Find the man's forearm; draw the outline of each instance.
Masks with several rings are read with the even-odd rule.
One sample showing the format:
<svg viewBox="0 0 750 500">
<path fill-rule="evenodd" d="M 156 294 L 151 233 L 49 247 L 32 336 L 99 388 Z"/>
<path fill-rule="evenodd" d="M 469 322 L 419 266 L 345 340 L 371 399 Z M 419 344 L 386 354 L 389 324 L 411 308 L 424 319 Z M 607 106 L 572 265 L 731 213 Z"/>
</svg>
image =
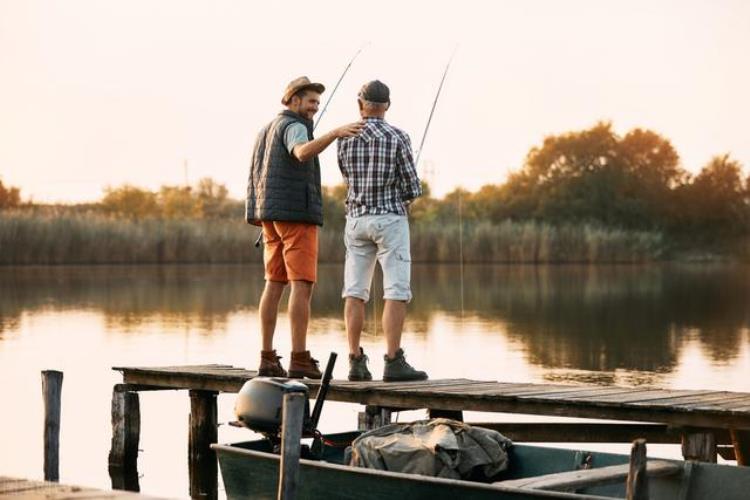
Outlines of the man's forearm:
<svg viewBox="0 0 750 500">
<path fill-rule="evenodd" d="M 330 131 L 322 136 L 313 140 L 294 147 L 293 152 L 294 156 L 301 162 L 305 162 L 324 151 L 337 137 L 334 131 Z"/>
</svg>

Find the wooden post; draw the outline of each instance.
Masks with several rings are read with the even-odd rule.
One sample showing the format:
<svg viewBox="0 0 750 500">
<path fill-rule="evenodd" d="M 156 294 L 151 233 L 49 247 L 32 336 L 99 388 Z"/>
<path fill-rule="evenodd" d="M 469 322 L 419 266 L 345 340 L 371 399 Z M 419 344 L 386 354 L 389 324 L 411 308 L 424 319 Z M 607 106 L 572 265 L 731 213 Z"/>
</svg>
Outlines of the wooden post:
<svg viewBox="0 0 750 500">
<path fill-rule="evenodd" d="M 295 500 L 299 477 L 299 465 L 302 430 L 304 419 L 304 406 L 306 397 L 304 393 L 298 392 L 291 392 L 284 395 L 282 420 L 282 440 L 281 445 L 282 451 L 280 463 L 278 493 L 277 500 Z"/>
<path fill-rule="evenodd" d="M 195 498 L 214 500 L 218 495 L 218 471 L 216 455 L 209 445 L 217 442 L 218 436 L 217 411 L 217 393 L 213 391 L 190 390 L 191 411 L 190 418 L 189 443 L 189 462 L 190 494 L 191 498 Z"/>
<path fill-rule="evenodd" d="M 648 479 L 646 470 L 647 466 L 646 443 L 645 439 L 638 439 L 633 442 L 631 450 L 628 475 L 626 485 L 626 496 L 627 500 L 648 500 L 649 496 L 648 487 Z"/>
<path fill-rule="evenodd" d="M 731 429 L 730 434 L 735 453 L 735 457 L 738 465 L 746 466 L 750 466 L 750 431 L 746 430 L 741 430 Z"/>
<path fill-rule="evenodd" d="M 692 432 L 688 432 L 682 435 L 682 453 L 685 460 L 693 460 L 713 463 L 717 463 L 717 445 L 715 435 L 711 432 L 705 432 L 696 431 Z"/>
<path fill-rule="evenodd" d="M 358 430 L 363 431 L 368 431 L 391 423 L 391 410 L 383 407 L 372 405 L 366 405 L 365 412 L 360 412 L 358 415 Z"/>
<path fill-rule="evenodd" d="M 140 429 L 140 409 L 138 393 L 125 390 L 125 384 L 116 384 L 113 389 L 111 409 L 112 436 L 108 462 L 110 468 L 137 469 L 137 463 Z"/>
<path fill-rule="evenodd" d="M 112 435 L 111 446 L 108 459 L 111 484 L 112 489 L 138 492 L 140 490 L 137 467 L 140 430 L 140 406 L 138 393 L 128 390 L 127 384 L 116 384 L 113 389 L 111 408 Z"/>
<path fill-rule="evenodd" d="M 42 388 L 45 412 L 44 433 L 44 477 L 46 481 L 59 481 L 59 444 L 61 409 L 61 393 L 63 378 L 63 372 L 51 370 L 42 371 Z"/>
</svg>

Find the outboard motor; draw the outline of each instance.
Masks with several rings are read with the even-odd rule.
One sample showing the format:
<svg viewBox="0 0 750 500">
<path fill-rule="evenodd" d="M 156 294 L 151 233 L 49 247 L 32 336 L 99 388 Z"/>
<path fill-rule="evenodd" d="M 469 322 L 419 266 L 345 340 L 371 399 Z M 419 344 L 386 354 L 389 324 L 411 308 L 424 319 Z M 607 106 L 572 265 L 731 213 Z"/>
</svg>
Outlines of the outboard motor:
<svg viewBox="0 0 750 500">
<path fill-rule="evenodd" d="M 246 382 L 240 390 L 235 403 L 235 414 L 242 425 L 250 429 L 264 434 L 279 435 L 281 431 L 282 421 L 282 413 L 284 394 L 295 392 L 303 393 L 308 398 L 308 387 L 303 383 L 285 378 L 257 377 Z M 307 398 L 305 402 L 303 432 L 311 427 L 309 404 Z"/>
<path fill-rule="evenodd" d="M 292 392 L 304 393 L 306 397 L 304 412 L 303 437 L 314 437 L 319 440 L 317 426 L 331 379 L 334 365 L 337 357 L 336 353 L 331 353 L 329 358 L 312 413 L 310 413 L 308 396 L 309 392 L 308 386 L 299 381 L 292 379 L 272 377 L 257 377 L 245 382 L 238 394 L 235 404 L 235 413 L 242 426 L 263 434 L 275 445 L 279 444 L 282 428 L 282 417 L 284 394 Z"/>
</svg>

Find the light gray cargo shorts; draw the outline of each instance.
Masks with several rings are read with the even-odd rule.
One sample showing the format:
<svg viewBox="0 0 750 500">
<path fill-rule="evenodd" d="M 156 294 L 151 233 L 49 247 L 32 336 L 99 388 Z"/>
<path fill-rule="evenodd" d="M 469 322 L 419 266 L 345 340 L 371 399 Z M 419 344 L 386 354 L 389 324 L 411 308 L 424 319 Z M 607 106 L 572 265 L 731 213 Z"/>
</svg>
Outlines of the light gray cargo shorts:
<svg viewBox="0 0 750 500">
<path fill-rule="evenodd" d="M 408 217 L 394 214 L 384 215 L 367 215 L 353 218 L 347 217 L 344 239 L 346 247 L 345 276 L 342 297 L 354 297 L 368 302 L 376 260 L 380 263 L 383 274 L 384 299 L 389 300 L 410 301 L 412 297 L 410 285 L 410 275 L 411 261 Z"/>
</svg>

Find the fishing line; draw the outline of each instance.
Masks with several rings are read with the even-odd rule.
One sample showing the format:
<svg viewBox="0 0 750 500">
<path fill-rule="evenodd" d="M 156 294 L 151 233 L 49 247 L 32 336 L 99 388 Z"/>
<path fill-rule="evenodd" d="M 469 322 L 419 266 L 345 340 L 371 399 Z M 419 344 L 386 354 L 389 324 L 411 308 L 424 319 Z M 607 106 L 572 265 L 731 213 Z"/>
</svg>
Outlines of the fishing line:
<svg viewBox="0 0 750 500">
<path fill-rule="evenodd" d="M 370 42 L 365 42 L 357 51 L 354 55 L 350 60 L 342 73 L 326 101 L 322 110 L 318 116 L 313 126 L 313 131 L 316 129 L 322 118 L 328 106 L 336 92 L 340 84 L 349 70 L 353 63 L 362 51 Z"/>
<path fill-rule="evenodd" d="M 462 193 L 460 187 L 457 191 L 458 199 L 459 237 L 459 264 L 460 286 L 460 297 L 461 321 L 463 321 L 465 310 L 465 293 L 464 270 L 464 254 L 463 231 L 462 198 Z M 419 163 L 428 131 L 447 75 L 453 59 L 458 48 L 458 44 L 454 49 L 445 68 L 434 100 L 431 109 L 420 143 L 415 163 L 416 168 Z"/>
<path fill-rule="evenodd" d="M 462 191 L 459 187 L 458 194 L 458 207 L 459 229 L 459 263 L 460 285 L 460 289 L 461 325 L 463 322 L 465 310 L 464 291 L 464 258 L 463 235 L 462 197 Z"/>
</svg>

